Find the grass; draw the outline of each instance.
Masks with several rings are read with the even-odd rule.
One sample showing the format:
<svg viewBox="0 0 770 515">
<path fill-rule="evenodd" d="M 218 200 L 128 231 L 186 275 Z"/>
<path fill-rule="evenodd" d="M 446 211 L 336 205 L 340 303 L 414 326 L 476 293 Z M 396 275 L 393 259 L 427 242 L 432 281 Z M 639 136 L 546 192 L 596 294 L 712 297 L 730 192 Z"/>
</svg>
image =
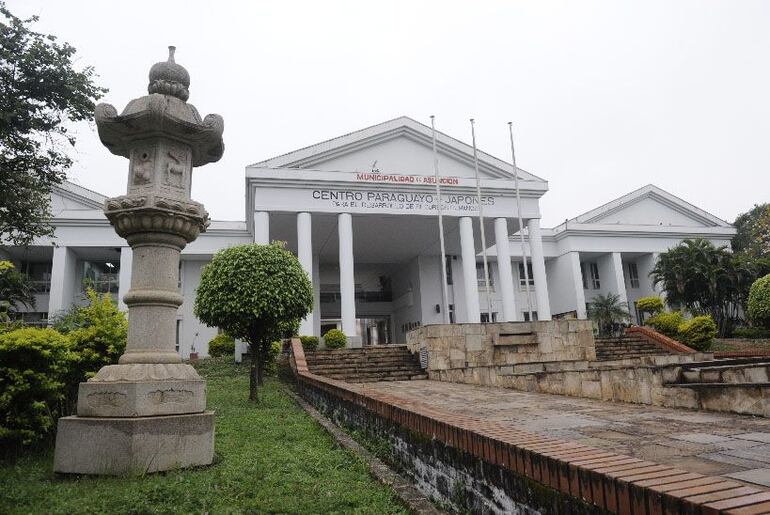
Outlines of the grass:
<svg viewBox="0 0 770 515">
<path fill-rule="evenodd" d="M 0 462 L 0 513 L 117 513 L 136 514 L 189 513 L 408 513 L 395 498 L 393 491 L 371 478 L 366 467 L 357 457 L 338 447 L 328 434 L 291 400 L 277 379 L 269 377 L 260 392 L 261 400 L 257 405 L 247 402 L 248 380 L 246 367 L 227 363 L 227 359 L 212 359 L 200 363 L 197 368 L 208 379 L 208 404 L 216 413 L 216 463 L 209 467 L 126 478 L 58 476 L 52 473 L 52 448 L 29 452 L 14 460 Z"/>
<path fill-rule="evenodd" d="M 756 340 L 746 340 L 729 342 L 718 339 L 715 339 L 709 350 L 710 352 L 719 351 L 742 351 L 755 350 L 770 351 L 770 341 L 762 339 Z"/>
</svg>

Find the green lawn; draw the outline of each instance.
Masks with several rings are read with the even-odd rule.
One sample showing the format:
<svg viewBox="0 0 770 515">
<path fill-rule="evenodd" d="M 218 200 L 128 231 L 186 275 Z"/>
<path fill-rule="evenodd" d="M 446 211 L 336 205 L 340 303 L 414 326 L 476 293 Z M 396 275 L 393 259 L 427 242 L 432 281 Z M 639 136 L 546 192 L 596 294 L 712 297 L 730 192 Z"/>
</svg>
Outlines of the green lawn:
<svg viewBox="0 0 770 515">
<path fill-rule="evenodd" d="M 208 401 L 210 409 L 216 410 L 216 463 L 210 467 L 130 478 L 86 477 L 59 477 L 52 473 L 52 451 L 32 453 L 14 461 L 0 463 L 0 513 L 334 513 L 407 513 L 394 497 L 393 491 L 371 478 L 364 464 L 353 455 L 337 447 L 333 439 L 288 397 L 278 379 L 270 378 L 260 392 L 261 400 L 257 406 L 246 401 L 248 384 L 246 367 L 229 364 L 221 360 L 208 360 L 197 367 L 208 380 Z"/>
</svg>

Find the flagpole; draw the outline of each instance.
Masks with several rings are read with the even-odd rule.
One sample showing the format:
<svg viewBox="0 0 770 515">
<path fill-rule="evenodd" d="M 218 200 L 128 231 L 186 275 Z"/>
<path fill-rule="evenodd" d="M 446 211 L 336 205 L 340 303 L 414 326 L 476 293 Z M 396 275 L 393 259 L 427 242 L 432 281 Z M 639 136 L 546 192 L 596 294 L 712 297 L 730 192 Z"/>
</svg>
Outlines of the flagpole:
<svg viewBox="0 0 770 515">
<path fill-rule="evenodd" d="M 442 287 L 443 317 L 445 325 L 450 323 L 448 305 L 447 275 L 446 264 L 446 257 L 442 209 L 442 202 L 439 175 L 439 168 L 436 139 L 435 116 L 431 114 L 432 142 L 436 192 L 436 203 L 437 207 L 439 231 L 441 258 L 441 265 Z"/>
<path fill-rule="evenodd" d="M 470 120 L 472 134 L 473 152 L 475 172 L 477 196 L 477 200 L 479 208 L 479 219 L 481 238 L 483 262 L 485 286 L 487 300 L 488 316 L 488 322 L 493 322 L 492 317 L 492 306 L 488 263 L 484 221 L 483 208 L 481 193 L 479 169 L 475 132 L 475 122 L 472 117 Z"/>
<path fill-rule="evenodd" d="M 522 217 L 519 184 L 518 172 L 516 164 L 512 126 L 512 122 L 508 122 L 510 139 L 512 164 L 513 168 L 517 206 L 517 210 L 519 230 L 523 263 L 528 311 L 529 315 L 529 320 L 532 321 L 533 319 L 532 305 L 530 291 L 530 283 L 527 259 L 525 245 L 523 221 Z"/>
</svg>

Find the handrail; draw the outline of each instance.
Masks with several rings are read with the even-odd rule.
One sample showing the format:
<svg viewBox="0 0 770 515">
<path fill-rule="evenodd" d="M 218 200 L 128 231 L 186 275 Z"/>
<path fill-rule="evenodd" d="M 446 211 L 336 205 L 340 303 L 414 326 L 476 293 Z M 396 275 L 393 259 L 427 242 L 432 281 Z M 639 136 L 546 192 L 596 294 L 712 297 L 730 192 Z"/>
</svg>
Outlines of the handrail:
<svg viewBox="0 0 770 515">
<path fill-rule="evenodd" d="M 646 326 L 633 326 L 626 328 L 625 333 L 638 333 L 649 341 L 651 341 L 660 345 L 668 350 L 679 353 L 695 353 L 697 351 L 682 343 L 658 332 L 651 328 Z"/>
</svg>

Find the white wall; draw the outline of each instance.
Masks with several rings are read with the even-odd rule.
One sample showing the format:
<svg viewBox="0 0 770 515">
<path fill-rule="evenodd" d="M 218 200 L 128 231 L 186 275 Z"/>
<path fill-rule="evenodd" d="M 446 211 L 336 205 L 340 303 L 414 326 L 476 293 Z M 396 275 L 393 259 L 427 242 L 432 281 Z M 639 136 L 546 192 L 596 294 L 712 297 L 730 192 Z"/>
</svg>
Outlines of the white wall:
<svg viewBox="0 0 770 515">
<path fill-rule="evenodd" d="M 179 351 L 183 358 L 188 358 L 193 344 L 200 357 L 208 356 L 208 343 L 218 332 L 217 328 L 208 327 L 201 323 L 193 314 L 193 307 L 195 296 L 195 291 L 200 281 L 202 267 L 209 261 L 189 260 L 182 259 L 182 293 L 184 301 L 177 314 L 177 318 L 182 320 Z"/>
<path fill-rule="evenodd" d="M 422 324 L 421 299 L 420 267 L 418 258 L 414 258 L 394 271 L 391 276 L 393 295 L 392 307 L 393 313 L 393 334 L 394 343 L 405 343 L 405 333 L 402 329 L 402 325 L 419 322 Z"/>
</svg>

